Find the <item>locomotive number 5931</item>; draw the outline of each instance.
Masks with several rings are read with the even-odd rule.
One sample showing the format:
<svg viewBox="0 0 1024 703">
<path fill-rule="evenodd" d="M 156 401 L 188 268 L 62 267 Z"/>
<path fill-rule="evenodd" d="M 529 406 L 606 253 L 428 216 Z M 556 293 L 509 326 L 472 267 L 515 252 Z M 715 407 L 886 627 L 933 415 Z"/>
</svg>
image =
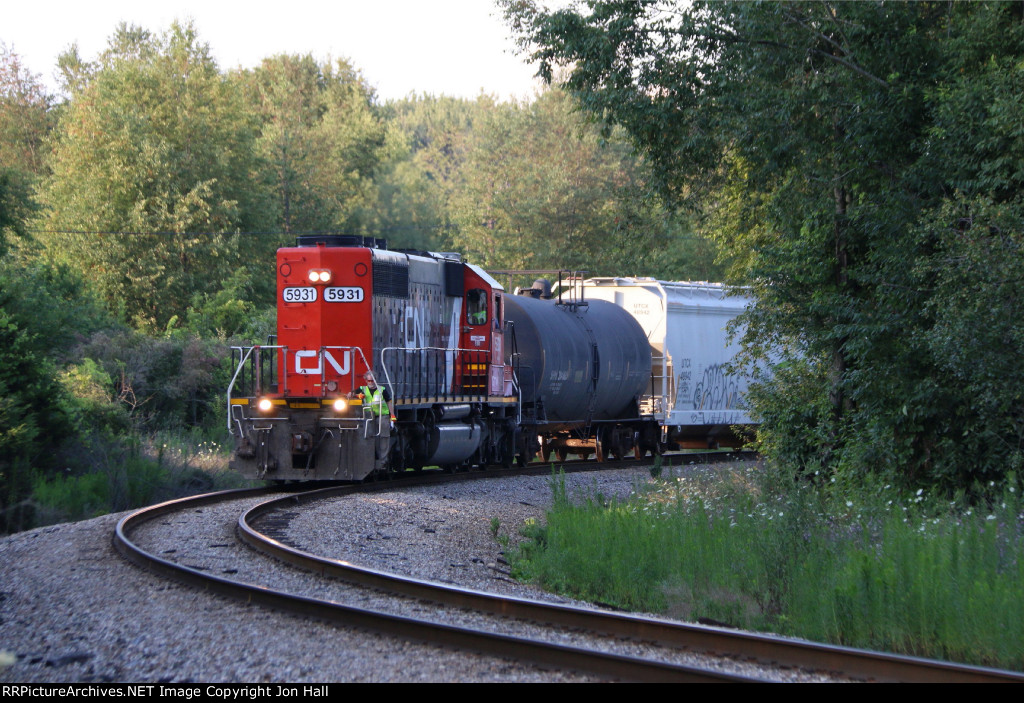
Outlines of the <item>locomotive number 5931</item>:
<svg viewBox="0 0 1024 703">
<path fill-rule="evenodd" d="M 284 302 L 299 303 L 315 302 L 317 299 L 317 289 L 309 285 L 309 287 L 288 287 L 283 289 L 282 294 L 282 298 Z"/>
<path fill-rule="evenodd" d="M 362 302 L 364 293 L 362 287 L 328 287 L 324 289 L 324 300 L 327 302 Z"/>
</svg>

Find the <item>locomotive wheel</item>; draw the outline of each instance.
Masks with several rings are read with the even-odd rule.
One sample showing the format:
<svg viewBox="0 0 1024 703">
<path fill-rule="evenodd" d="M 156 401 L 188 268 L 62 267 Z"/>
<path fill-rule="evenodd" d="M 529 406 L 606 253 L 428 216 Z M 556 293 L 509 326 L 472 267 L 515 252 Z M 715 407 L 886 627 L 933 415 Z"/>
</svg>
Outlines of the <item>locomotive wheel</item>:
<svg viewBox="0 0 1024 703">
<path fill-rule="evenodd" d="M 515 454 L 514 443 L 511 437 L 503 440 L 498 446 L 495 464 L 505 469 L 511 468 L 515 460 Z"/>
<path fill-rule="evenodd" d="M 515 430 L 512 441 L 515 448 L 515 460 L 516 464 L 519 468 L 523 468 L 527 466 L 530 460 L 529 443 L 525 435 L 521 434 L 519 430 Z"/>
<path fill-rule="evenodd" d="M 510 424 L 506 426 L 504 436 L 498 445 L 498 455 L 496 463 L 503 468 L 507 469 L 511 468 L 515 460 L 515 434 L 513 426 Z"/>
</svg>

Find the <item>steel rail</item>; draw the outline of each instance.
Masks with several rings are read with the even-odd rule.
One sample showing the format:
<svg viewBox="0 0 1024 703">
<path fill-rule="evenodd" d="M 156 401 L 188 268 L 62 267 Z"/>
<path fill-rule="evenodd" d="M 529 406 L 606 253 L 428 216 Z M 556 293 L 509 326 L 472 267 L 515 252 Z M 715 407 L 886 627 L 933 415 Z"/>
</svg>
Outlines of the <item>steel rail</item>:
<svg viewBox="0 0 1024 703">
<path fill-rule="evenodd" d="M 533 601 L 440 584 L 355 565 L 341 560 L 322 557 L 287 545 L 258 531 L 253 525 L 262 517 L 276 511 L 339 495 L 342 491 L 333 487 L 263 502 L 240 515 L 237 526 L 240 538 L 255 549 L 300 568 L 351 583 L 454 606 L 469 608 L 493 614 L 587 630 L 605 635 L 623 637 L 712 654 L 757 660 L 762 663 L 841 673 L 848 676 L 878 681 L 979 683 L 984 682 L 1024 682 L 1024 673 L 872 651 L 695 624 L 682 624 L 659 619 Z"/>
<path fill-rule="evenodd" d="M 114 547 L 129 561 L 156 574 L 227 597 L 348 626 L 536 664 L 542 668 L 568 669 L 593 674 L 606 679 L 653 682 L 758 682 L 759 679 L 723 672 L 648 660 L 492 633 L 395 615 L 287 593 L 255 584 L 233 581 L 167 560 L 147 552 L 132 541 L 132 534 L 143 524 L 168 514 L 222 501 L 253 497 L 270 491 L 262 488 L 226 491 L 170 501 L 133 512 L 120 520 L 113 534 Z M 348 486 L 328 490 L 339 492 L 361 490 L 364 486 Z"/>
</svg>

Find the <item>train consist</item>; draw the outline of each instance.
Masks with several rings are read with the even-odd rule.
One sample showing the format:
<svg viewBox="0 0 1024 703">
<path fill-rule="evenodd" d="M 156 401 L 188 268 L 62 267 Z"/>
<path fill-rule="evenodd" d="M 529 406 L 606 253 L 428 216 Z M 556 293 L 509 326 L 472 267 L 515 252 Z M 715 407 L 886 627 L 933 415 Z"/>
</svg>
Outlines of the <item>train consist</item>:
<svg viewBox="0 0 1024 703">
<path fill-rule="evenodd" d="M 277 252 L 277 336 L 267 345 L 235 348 L 236 369 L 227 393 L 228 427 L 236 444 L 231 466 L 251 478 L 282 480 L 360 480 L 376 473 L 435 466 L 451 469 L 473 466 L 524 464 L 536 456 L 565 458 L 570 454 L 610 456 L 640 455 L 680 443 L 735 444 L 730 426 L 750 422 L 741 402 L 745 385 L 722 369 L 733 351 L 725 345 L 724 326 L 745 304 L 714 284 L 667 284 L 647 279 L 573 279 L 550 294 L 543 284 L 511 296 L 488 273 L 452 254 L 387 250 L 382 240 L 364 237 L 310 235 Z"/>
</svg>

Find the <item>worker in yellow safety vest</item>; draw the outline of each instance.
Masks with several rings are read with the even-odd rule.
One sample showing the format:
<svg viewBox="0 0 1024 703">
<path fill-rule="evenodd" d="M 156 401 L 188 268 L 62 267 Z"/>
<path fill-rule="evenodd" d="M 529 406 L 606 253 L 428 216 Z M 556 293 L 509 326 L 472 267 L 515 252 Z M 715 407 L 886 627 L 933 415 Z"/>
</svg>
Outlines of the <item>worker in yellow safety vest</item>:
<svg viewBox="0 0 1024 703">
<path fill-rule="evenodd" d="M 388 404 L 391 398 L 390 391 L 385 387 L 377 386 L 373 373 L 369 370 L 364 376 L 365 385 L 359 387 L 359 396 L 363 401 L 363 406 L 369 408 L 374 416 L 386 415 L 390 418 L 390 410 Z"/>
<path fill-rule="evenodd" d="M 372 371 L 367 371 L 364 375 L 365 384 L 358 389 L 357 397 L 362 399 L 364 409 L 368 409 L 375 420 L 373 429 L 376 433 L 375 454 L 376 468 L 380 469 L 385 467 L 390 448 L 390 431 L 393 420 L 388 403 L 391 399 L 391 393 L 386 387 L 378 386 Z"/>
</svg>

